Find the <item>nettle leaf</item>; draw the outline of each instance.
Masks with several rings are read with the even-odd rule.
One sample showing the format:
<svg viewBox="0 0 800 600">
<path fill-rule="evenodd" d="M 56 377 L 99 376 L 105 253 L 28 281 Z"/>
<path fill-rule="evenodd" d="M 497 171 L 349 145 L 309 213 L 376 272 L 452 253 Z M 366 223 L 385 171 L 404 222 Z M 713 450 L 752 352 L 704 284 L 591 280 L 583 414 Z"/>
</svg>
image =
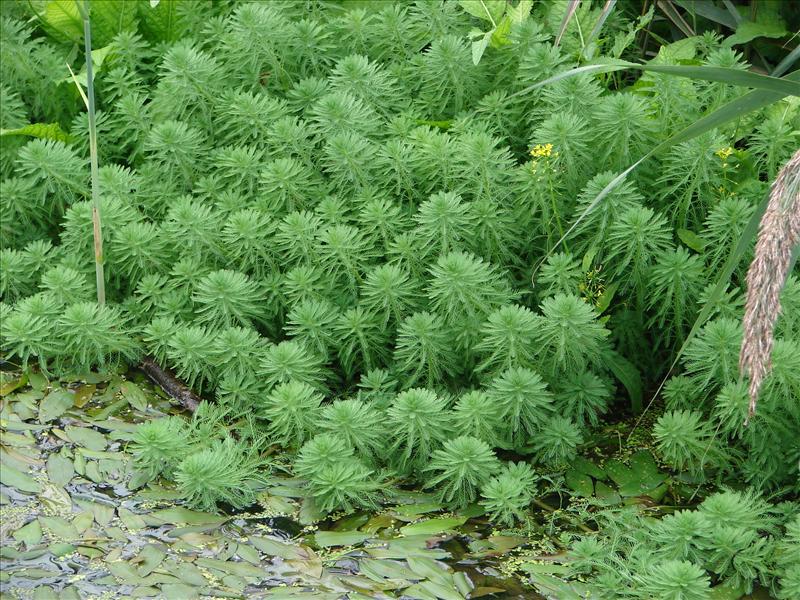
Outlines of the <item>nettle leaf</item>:
<svg viewBox="0 0 800 600">
<path fill-rule="evenodd" d="M 508 6 L 506 14 L 510 19 L 512 23 L 517 24 L 524 22 L 529 17 L 533 4 L 533 0 L 522 0 L 515 6 Z"/>
<path fill-rule="evenodd" d="M 491 22 L 495 27 L 503 15 L 507 5 L 506 0 L 459 0 L 460 6 L 468 13 L 476 17 Z"/>
<path fill-rule="evenodd" d="M 776 38 L 781 38 L 790 34 L 787 30 L 781 23 L 773 22 L 764 22 L 742 21 L 736 29 L 735 33 L 727 38 L 723 42 L 723 47 L 731 47 L 735 45 L 745 44 L 759 37 Z"/>
<path fill-rule="evenodd" d="M 473 64 L 477 65 L 480 61 L 484 52 L 489 45 L 493 35 L 494 30 L 485 33 L 481 32 L 482 36 L 478 39 L 472 42 L 472 54 Z"/>
<path fill-rule="evenodd" d="M 49 139 L 62 142 L 67 143 L 71 140 L 70 136 L 61 129 L 60 123 L 32 123 L 16 129 L 0 129 L 0 137 L 13 136 L 28 136 L 43 139 Z"/>
</svg>

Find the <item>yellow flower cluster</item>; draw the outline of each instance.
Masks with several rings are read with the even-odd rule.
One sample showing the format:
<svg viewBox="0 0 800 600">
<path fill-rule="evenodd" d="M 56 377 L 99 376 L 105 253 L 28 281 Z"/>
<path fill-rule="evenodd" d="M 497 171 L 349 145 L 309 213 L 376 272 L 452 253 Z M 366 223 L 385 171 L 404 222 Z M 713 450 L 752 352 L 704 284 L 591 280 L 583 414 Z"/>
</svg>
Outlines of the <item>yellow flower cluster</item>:
<svg viewBox="0 0 800 600">
<path fill-rule="evenodd" d="M 719 150 L 715 153 L 721 160 L 726 161 L 727 159 L 734 151 L 733 147 L 728 146 Z"/>
<path fill-rule="evenodd" d="M 534 158 L 550 157 L 553 153 L 553 145 L 550 143 L 546 144 L 538 144 L 534 146 L 530 152 L 530 155 Z"/>
</svg>

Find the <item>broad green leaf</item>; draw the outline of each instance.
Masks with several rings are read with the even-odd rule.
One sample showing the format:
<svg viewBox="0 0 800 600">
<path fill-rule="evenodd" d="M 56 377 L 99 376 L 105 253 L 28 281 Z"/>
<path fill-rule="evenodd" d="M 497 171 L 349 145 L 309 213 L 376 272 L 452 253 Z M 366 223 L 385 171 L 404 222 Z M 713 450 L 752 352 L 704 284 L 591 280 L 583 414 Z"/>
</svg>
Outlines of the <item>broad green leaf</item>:
<svg viewBox="0 0 800 600">
<path fill-rule="evenodd" d="M 759 37 L 776 38 L 781 38 L 789 34 L 785 27 L 779 23 L 772 22 L 766 23 L 761 23 L 747 20 L 741 22 L 736 29 L 735 33 L 727 38 L 722 43 L 723 47 L 731 47 L 735 45 L 745 44 Z"/>
<path fill-rule="evenodd" d="M 276 556 L 285 559 L 298 559 L 304 556 L 299 547 L 280 541 L 268 538 L 257 536 L 250 536 L 248 541 L 259 550 L 269 556 Z"/>
<path fill-rule="evenodd" d="M 44 528 L 48 529 L 53 537 L 63 542 L 69 542 L 78 539 L 80 536 L 76 528 L 68 521 L 60 517 L 50 517 L 40 516 L 39 521 Z"/>
<path fill-rule="evenodd" d="M 497 26 L 493 31 L 490 40 L 490 45 L 494 48 L 500 48 L 509 44 L 510 42 L 508 38 L 511 29 L 512 21 L 506 14 L 500 21 Z"/>
<path fill-rule="evenodd" d="M 533 4 L 533 0 L 522 0 L 515 6 L 509 5 L 506 12 L 512 23 L 519 24 L 525 21 L 529 17 Z"/>
<path fill-rule="evenodd" d="M 489 22 L 495 27 L 505 11 L 507 5 L 506 0 L 459 0 L 459 5 L 468 13 L 476 17 Z"/>
<path fill-rule="evenodd" d="M 29 475 L 6 464 L 0 465 L 0 482 L 10 487 L 13 487 L 23 492 L 30 493 L 38 493 L 42 490 L 40 484 Z"/>
<path fill-rule="evenodd" d="M 153 544 L 146 544 L 137 557 L 135 562 L 140 563 L 139 569 L 139 574 L 143 577 L 145 577 L 154 571 L 160 565 L 167 555 L 163 548 Z"/>
<path fill-rule="evenodd" d="M 172 508 L 155 511 L 148 516 L 163 522 L 175 524 L 180 523 L 185 523 L 191 525 L 220 525 L 228 521 L 228 517 L 219 516 L 208 513 L 199 512 L 181 507 Z"/>
<path fill-rule="evenodd" d="M 342 546 L 349 546 L 361 543 L 372 536 L 368 534 L 356 531 L 318 531 L 314 536 L 314 540 L 317 545 L 321 547 Z"/>
<path fill-rule="evenodd" d="M 597 301 L 596 308 L 598 314 L 602 314 L 609 308 L 619 286 L 619 282 L 615 281 L 607 286 Z"/>
<path fill-rule="evenodd" d="M 604 471 L 598 466 L 584 457 L 579 456 L 571 463 L 571 468 L 575 470 L 600 480 L 605 479 L 606 475 Z"/>
<path fill-rule="evenodd" d="M 207 558 L 197 558 L 194 563 L 199 567 L 215 569 L 227 573 L 242 577 L 251 577 L 262 578 L 264 575 L 264 571 L 261 567 L 257 567 L 245 562 L 241 562 L 225 561 L 217 559 Z"/>
<path fill-rule="evenodd" d="M 11 136 L 28 136 L 43 139 L 49 139 L 69 143 L 71 139 L 69 135 L 61 129 L 60 123 L 32 123 L 16 129 L 0 129 L 0 137 Z"/>
<path fill-rule="evenodd" d="M 85 427 L 71 426 L 67 426 L 65 430 L 67 435 L 71 441 L 90 450 L 97 451 L 103 451 L 107 446 L 107 440 L 105 436 L 95 430 Z"/>
<path fill-rule="evenodd" d="M 138 3 L 131 0 L 92 0 L 90 4 L 90 15 L 93 43 L 98 46 L 104 46 L 111 43 L 115 35 L 122 31 L 135 31 L 137 27 Z"/>
<path fill-rule="evenodd" d="M 141 388 L 131 381 L 126 381 L 120 385 L 120 390 L 123 396 L 129 403 L 132 407 L 140 411 L 146 411 L 148 404 L 147 398 Z"/>
<path fill-rule="evenodd" d="M 452 579 L 449 572 L 444 568 L 444 564 L 433 559 L 423 556 L 409 556 L 407 560 L 408 565 L 411 570 L 418 575 L 423 578 L 446 586 L 452 582 Z"/>
<path fill-rule="evenodd" d="M 699 253 L 702 253 L 707 242 L 694 232 L 686 229 L 678 229 L 677 234 L 680 240 L 689 248 Z"/>
<path fill-rule="evenodd" d="M 140 27 L 147 38 L 152 42 L 165 42 L 176 41 L 183 32 L 183 26 L 177 10 L 179 0 L 161 0 L 157 5 L 152 6 L 145 2 L 140 2 L 139 9 Z"/>
<path fill-rule="evenodd" d="M 75 472 L 73 466 L 73 462 L 60 454 L 53 453 L 48 458 L 46 465 L 48 476 L 51 482 L 60 487 L 64 487 L 73 477 Z"/>
<path fill-rule="evenodd" d="M 633 364 L 620 354 L 614 351 L 606 353 L 605 364 L 626 389 L 631 400 L 631 405 L 634 412 L 640 412 L 642 409 L 642 392 L 641 375 L 638 370 Z"/>
<path fill-rule="evenodd" d="M 57 388 L 44 397 L 40 405 L 38 419 L 40 423 L 44 423 L 49 422 L 61 416 L 67 410 L 72 407 L 74 400 L 74 395 L 63 388 Z"/>
<path fill-rule="evenodd" d="M 594 487 L 591 478 L 587 475 L 574 469 L 569 469 L 565 474 L 565 481 L 568 487 L 576 493 L 577 495 L 585 497 L 590 497 L 593 495 Z"/>
<path fill-rule="evenodd" d="M 456 517 L 448 517 L 444 518 L 436 518 L 407 525 L 401 528 L 400 531 L 403 535 L 432 535 L 457 528 L 466 522 L 466 517 L 454 518 Z"/>
<path fill-rule="evenodd" d="M 41 0 L 31 3 L 33 10 L 42 23 L 43 27 L 48 34 L 62 42 L 80 42 L 83 38 L 83 21 L 76 0 Z"/>
<path fill-rule="evenodd" d="M 200 597 L 200 589 L 185 584 L 175 583 L 165 583 L 160 586 L 161 596 L 165 600 L 194 600 Z"/>
<path fill-rule="evenodd" d="M 112 49 L 112 45 L 108 45 L 91 51 L 92 57 L 93 77 L 97 77 L 97 74 L 102 71 L 103 65 L 107 56 Z M 61 79 L 59 83 L 71 83 L 78 82 L 82 88 L 86 88 L 88 84 L 86 66 L 84 65 L 80 72 Z"/>
<path fill-rule="evenodd" d="M 494 30 L 491 31 L 487 32 L 480 38 L 472 42 L 472 54 L 473 64 L 478 65 L 483 54 L 490 43 Z"/>
</svg>

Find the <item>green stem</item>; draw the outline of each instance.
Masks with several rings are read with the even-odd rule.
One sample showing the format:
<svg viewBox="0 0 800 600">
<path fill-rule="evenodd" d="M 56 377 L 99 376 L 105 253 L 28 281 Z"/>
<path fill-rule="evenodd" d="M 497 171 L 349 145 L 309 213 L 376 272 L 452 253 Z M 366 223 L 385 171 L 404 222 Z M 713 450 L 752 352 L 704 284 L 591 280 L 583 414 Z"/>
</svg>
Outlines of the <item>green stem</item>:
<svg viewBox="0 0 800 600">
<path fill-rule="evenodd" d="M 87 106 L 89 126 L 89 134 L 91 169 L 92 216 L 94 245 L 97 299 L 99 305 L 105 305 L 105 286 L 104 263 L 99 181 L 95 103 L 93 84 L 93 69 L 91 47 L 91 28 L 88 1 L 76 3 L 83 19 L 84 28 L 87 86 Z"/>
</svg>

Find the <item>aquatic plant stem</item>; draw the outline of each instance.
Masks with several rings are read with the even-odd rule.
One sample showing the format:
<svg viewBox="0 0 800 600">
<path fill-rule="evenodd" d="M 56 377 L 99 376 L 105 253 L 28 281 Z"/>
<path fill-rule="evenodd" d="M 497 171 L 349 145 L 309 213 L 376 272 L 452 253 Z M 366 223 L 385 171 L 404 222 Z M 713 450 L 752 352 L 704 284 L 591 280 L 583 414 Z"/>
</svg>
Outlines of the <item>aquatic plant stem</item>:
<svg viewBox="0 0 800 600">
<path fill-rule="evenodd" d="M 95 102 L 93 84 L 93 72 L 90 17 L 88 1 L 76 3 L 83 19 L 86 63 L 86 78 L 87 94 L 86 101 L 88 114 L 91 178 L 92 212 L 97 299 L 99 305 L 105 305 L 105 285 L 102 228 L 99 183 L 97 141 Z"/>
</svg>

